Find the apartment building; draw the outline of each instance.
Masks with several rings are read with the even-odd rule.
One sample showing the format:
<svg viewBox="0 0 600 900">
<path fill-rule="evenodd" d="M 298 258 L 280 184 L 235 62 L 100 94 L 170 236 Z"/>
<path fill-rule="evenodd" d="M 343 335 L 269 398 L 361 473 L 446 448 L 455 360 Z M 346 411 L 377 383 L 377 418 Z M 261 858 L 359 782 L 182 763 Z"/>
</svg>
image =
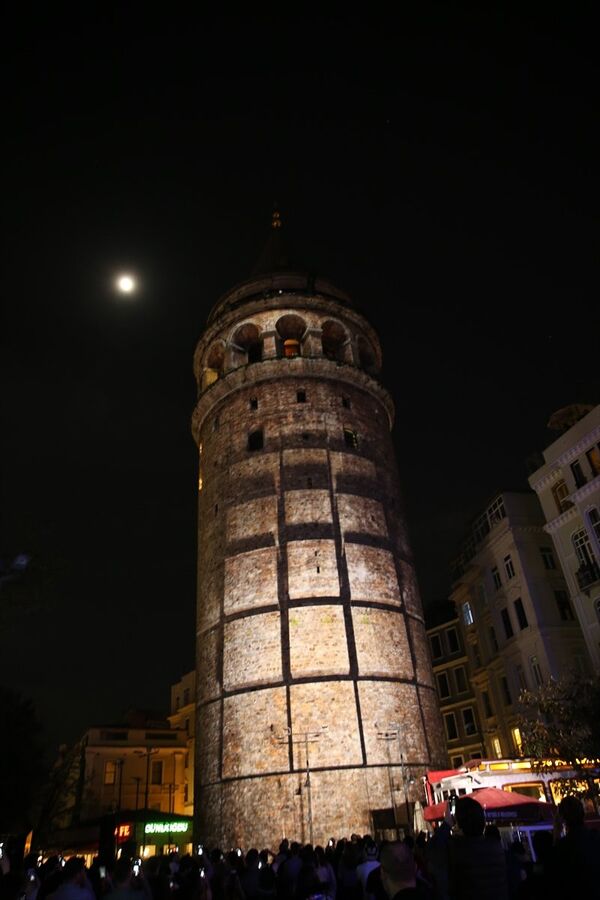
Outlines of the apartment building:
<svg viewBox="0 0 600 900">
<path fill-rule="evenodd" d="M 453 768 L 458 768 L 471 759 L 481 759 L 484 753 L 484 746 L 480 729 L 480 722 L 475 695 L 472 687 L 468 659 L 458 619 L 453 614 L 453 609 L 448 603 L 447 607 L 428 615 L 427 630 L 435 679 L 444 725 L 448 751 L 448 764 Z"/>
<path fill-rule="evenodd" d="M 529 482 L 537 494 L 545 517 L 545 529 L 566 578 L 563 606 L 566 616 L 572 611 L 582 630 L 595 673 L 600 673 L 600 406 L 573 405 L 562 409 L 551 417 L 548 427 L 560 434 L 543 452 L 544 464 L 530 475 Z"/>
<path fill-rule="evenodd" d="M 453 566 L 453 584 L 450 598 L 458 618 L 458 630 L 464 645 L 481 728 L 486 757 L 499 758 L 521 754 L 521 737 L 517 722 L 517 701 L 523 689 L 535 690 L 551 677 L 557 678 L 573 670 L 587 671 L 589 667 L 583 636 L 569 599 L 566 583 L 551 542 L 544 528 L 544 520 L 535 493 L 506 492 L 495 496 L 472 524 Z"/>
</svg>

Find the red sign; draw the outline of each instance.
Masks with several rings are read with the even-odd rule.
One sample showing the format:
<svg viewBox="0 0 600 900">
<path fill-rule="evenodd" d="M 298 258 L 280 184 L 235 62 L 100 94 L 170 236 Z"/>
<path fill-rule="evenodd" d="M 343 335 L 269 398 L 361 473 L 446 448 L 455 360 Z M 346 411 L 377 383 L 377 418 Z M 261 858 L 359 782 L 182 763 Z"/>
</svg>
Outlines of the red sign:
<svg viewBox="0 0 600 900">
<path fill-rule="evenodd" d="M 119 843 L 123 843 L 131 839 L 133 827 L 133 825 L 129 823 L 121 824 L 116 827 L 114 833 L 118 844 Z"/>
</svg>

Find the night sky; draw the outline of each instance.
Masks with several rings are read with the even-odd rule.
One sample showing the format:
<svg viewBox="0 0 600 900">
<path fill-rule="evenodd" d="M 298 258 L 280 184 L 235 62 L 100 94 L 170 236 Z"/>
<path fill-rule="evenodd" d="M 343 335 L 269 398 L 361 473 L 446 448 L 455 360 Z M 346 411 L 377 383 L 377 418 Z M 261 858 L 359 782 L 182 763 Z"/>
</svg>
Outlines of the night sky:
<svg viewBox="0 0 600 900">
<path fill-rule="evenodd" d="M 568 402 L 600 402 L 598 289 L 599 89 L 597 38 L 589 4 L 513 19 L 500 6 L 420 2 L 396 17 L 283 11 L 278 15 L 190 14 L 177 4 L 155 19 L 145 4 L 84 4 L 82 13 L 21 6 L 3 21 L 3 207 L 5 224 L 1 340 L 1 441 L 0 554 L 5 572 L 17 553 L 30 555 L 25 573 L 0 584 L 0 682 L 32 698 L 45 729 L 49 755 L 92 725 L 116 720 L 128 706 L 168 709 L 170 685 L 194 665 L 197 456 L 189 425 L 196 396 L 191 357 L 212 305 L 224 291 L 249 274 L 267 238 L 274 201 L 280 206 L 293 261 L 329 277 L 355 299 L 382 336 L 385 381 L 396 402 L 395 442 L 425 608 L 448 596 L 448 564 L 471 519 L 498 490 L 526 488 L 528 455 L 554 440 L 545 427 L 551 413 Z M 133 300 L 116 295 L 112 279 L 124 269 L 138 275 L 142 287 Z"/>
</svg>

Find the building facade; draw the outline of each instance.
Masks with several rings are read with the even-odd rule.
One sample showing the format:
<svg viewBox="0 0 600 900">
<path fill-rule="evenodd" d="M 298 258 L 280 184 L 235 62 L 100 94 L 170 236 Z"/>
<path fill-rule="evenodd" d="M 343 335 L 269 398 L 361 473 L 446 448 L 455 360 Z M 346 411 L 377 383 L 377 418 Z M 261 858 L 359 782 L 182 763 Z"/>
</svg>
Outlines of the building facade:
<svg viewBox="0 0 600 900">
<path fill-rule="evenodd" d="M 186 732 L 186 752 L 184 758 L 184 815 L 193 817 L 194 803 L 194 771 L 195 749 L 196 701 L 196 674 L 195 670 L 186 674 L 175 684 L 171 688 L 171 713 L 168 718 L 171 726 L 174 730 Z"/>
<path fill-rule="evenodd" d="M 267 269 L 227 292 L 214 307 L 196 350 L 194 365 L 199 395 L 191 423 L 199 452 L 198 600 L 197 623 L 196 833 L 199 840 L 230 846 L 270 846 L 284 835 L 322 843 L 331 835 L 371 831 L 391 813 L 396 821 L 424 769 L 445 759 L 444 740 L 422 613 L 407 536 L 392 442 L 393 403 L 380 381 L 381 351 L 377 335 L 345 294 L 327 280 L 288 269 L 269 251 Z M 275 216 L 272 242 L 279 238 L 279 220 Z"/>
<path fill-rule="evenodd" d="M 84 767 L 80 817 L 85 820 L 92 819 L 105 813 L 121 810 L 149 810 L 157 812 L 185 814 L 184 787 L 185 783 L 184 764 L 187 742 L 186 731 L 174 731 L 166 722 L 163 728 L 150 727 L 136 728 L 124 726 L 90 728 L 84 737 L 83 745 Z"/>
<path fill-rule="evenodd" d="M 582 633 L 567 594 L 565 579 L 543 525 L 543 516 L 534 493 L 506 492 L 495 497 L 474 523 L 454 564 L 451 600 L 457 612 L 460 629 L 467 653 L 486 758 L 521 755 L 521 737 L 517 722 L 517 700 L 522 689 L 535 690 L 551 677 L 557 678 L 573 670 L 585 672 L 589 665 Z"/>
<path fill-rule="evenodd" d="M 472 683 L 470 667 L 463 635 L 458 618 L 453 617 L 427 628 L 431 652 L 433 668 L 447 742 L 448 764 L 454 769 L 473 759 L 482 759 L 485 750 L 480 728 L 480 721 L 475 694 Z"/>
<path fill-rule="evenodd" d="M 551 539 L 566 578 L 568 594 L 564 602 L 571 604 L 585 637 L 588 652 L 595 672 L 600 674 L 600 405 L 592 407 L 571 406 L 559 411 L 550 421 L 549 426 L 564 432 L 543 452 L 545 463 L 530 476 L 529 483 L 537 493 L 545 518 L 545 530 Z"/>
</svg>

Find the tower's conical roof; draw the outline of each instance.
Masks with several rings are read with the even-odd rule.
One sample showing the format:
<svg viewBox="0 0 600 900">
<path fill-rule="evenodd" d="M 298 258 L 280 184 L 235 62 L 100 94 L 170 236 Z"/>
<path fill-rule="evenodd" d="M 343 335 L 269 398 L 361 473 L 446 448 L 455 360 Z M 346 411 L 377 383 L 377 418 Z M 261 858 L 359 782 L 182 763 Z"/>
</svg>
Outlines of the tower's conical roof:
<svg viewBox="0 0 600 900">
<path fill-rule="evenodd" d="M 280 271 L 288 271 L 291 267 L 288 249 L 283 230 L 281 216 L 276 204 L 273 211 L 270 233 L 263 249 L 252 271 L 252 276 L 267 274 Z"/>
<path fill-rule="evenodd" d="M 282 219 L 276 204 L 272 216 L 271 227 L 267 241 L 250 276 L 230 289 L 220 297 L 208 316 L 208 324 L 212 323 L 217 316 L 238 306 L 242 301 L 259 296 L 264 299 L 275 294 L 281 295 L 285 292 L 314 293 L 321 293 L 347 306 L 353 305 L 349 296 L 330 282 L 327 278 L 319 276 L 295 259 L 291 261 L 286 241 L 283 235 Z"/>
</svg>

